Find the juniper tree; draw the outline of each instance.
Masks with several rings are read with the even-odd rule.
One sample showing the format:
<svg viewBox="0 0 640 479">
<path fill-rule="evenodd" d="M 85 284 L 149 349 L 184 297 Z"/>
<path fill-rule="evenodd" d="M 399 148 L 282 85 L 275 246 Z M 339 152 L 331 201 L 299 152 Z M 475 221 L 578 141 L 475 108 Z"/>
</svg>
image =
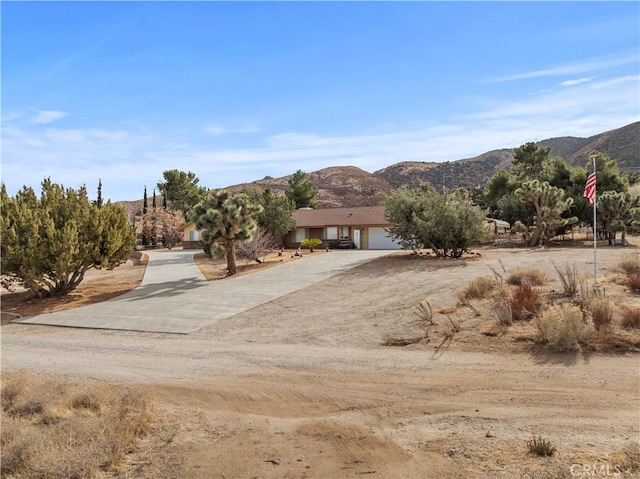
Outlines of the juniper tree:
<svg viewBox="0 0 640 479">
<path fill-rule="evenodd" d="M 430 248 L 438 257 L 459 257 L 475 243 L 480 240 L 484 232 L 483 222 L 486 212 L 472 204 L 466 192 L 460 190 L 452 197 L 437 193 L 431 185 L 424 184 L 418 189 L 401 188 L 385 196 L 385 218 L 394 225 L 388 229 L 390 236 L 404 247 L 416 251 L 422 248 Z"/>
<path fill-rule="evenodd" d="M 191 216 L 201 234 L 201 242 L 210 247 L 220 246 L 224 250 L 227 262 L 228 275 L 233 275 L 237 273 L 236 256 L 236 246 L 238 242 L 250 241 L 257 227 L 255 216 L 263 209 L 260 205 L 251 201 L 249 196 L 244 193 L 233 194 L 223 189 L 209 191 L 204 200 L 194 206 Z"/>
<path fill-rule="evenodd" d="M 90 202 L 84 185 L 78 191 L 58 185 L 47 179 L 42 182 L 42 190 L 39 199 L 32 188 L 26 186 L 13 197 L 9 197 L 3 183 L 0 198 L 1 217 L 0 231 L 2 242 L 0 256 L 4 287 L 17 283 L 32 291 L 38 297 L 63 296 L 74 290 L 83 279 L 86 272 L 93 267 L 111 269 L 126 261 L 135 244 L 135 230 L 131 227 L 125 210 L 109 201 L 100 208 Z"/>
</svg>

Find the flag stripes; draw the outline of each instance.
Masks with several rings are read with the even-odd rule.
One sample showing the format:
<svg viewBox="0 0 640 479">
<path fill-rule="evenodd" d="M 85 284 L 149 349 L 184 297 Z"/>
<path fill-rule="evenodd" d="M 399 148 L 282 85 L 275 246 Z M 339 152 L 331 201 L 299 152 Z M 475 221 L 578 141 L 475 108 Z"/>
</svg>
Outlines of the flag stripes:
<svg viewBox="0 0 640 479">
<path fill-rule="evenodd" d="M 595 202 L 596 190 L 596 178 L 595 165 L 595 161 L 593 161 L 588 175 L 584 192 L 584 197 L 588 199 L 589 204 L 593 204 Z"/>
</svg>

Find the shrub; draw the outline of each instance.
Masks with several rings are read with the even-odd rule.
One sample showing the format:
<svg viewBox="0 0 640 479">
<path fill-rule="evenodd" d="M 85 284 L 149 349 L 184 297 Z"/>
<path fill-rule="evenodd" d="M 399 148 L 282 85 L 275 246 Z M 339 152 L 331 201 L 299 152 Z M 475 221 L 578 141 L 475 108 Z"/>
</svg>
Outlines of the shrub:
<svg viewBox="0 0 640 479">
<path fill-rule="evenodd" d="M 531 439 L 526 441 L 527 446 L 530 453 L 535 454 L 539 456 L 551 456 L 557 451 L 554 445 L 548 440 L 539 435 L 533 434 Z"/>
<path fill-rule="evenodd" d="M 621 322 L 621 326 L 625 329 L 640 329 L 640 307 L 634 308 L 623 308 L 621 313 L 622 317 Z"/>
<path fill-rule="evenodd" d="M 587 334 L 587 328 L 582 318 L 582 312 L 579 307 L 571 305 L 567 306 L 554 305 L 550 308 L 537 320 L 536 324 L 539 334 L 539 341 L 552 351 L 559 352 L 573 351 L 577 350 Z"/>
<path fill-rule="evenodd" d="M 617 266 L 622 270 L 628 275 L 635 274 L 633 273 L 640 274 L 640 253 L 636 252 L 637 253 L 627 253 L 622 256 L 620 261 Z"/>
<path fill-rule="evenodd" d="M 511 302 L 502 298 L 496 298 L 492 306 L 493 315 L 500 326 L 511 326 L 513 319 L 513 314 L 512 309 Z"/>
<path fill-rule="evenodd" d="M 610 300 L 599 294 L 597 294 L 590 297 L 586 302 L 586 309 L 590 312 L 596 331 L 610 326 L 613 318 L 613 306 Z"/>
<path fill-rule="evenodd" d="M 523 284 L 521 284 L 513 290 L 510 301 L 512 313 L 512 317 L 514 321 L 523 320 L 529 320 L 537 316 L 541 306 L 541 301 L 540 294 L 530 286 Z"/>
<path fill-rule="evenodd" d="M 640 292 L 640 272 L 634 272 L 632 273 L 627 275 L 627 285 L 632 291 L 637 293 Z"/>
<path fill-rule="evenodd" d="M 492 291 L 495 286 L 495 282 L 490 278 L 486 276 L 482 276 L 473 279 L 466 287 L 463 292 L 463 296 L 465 299 L 480 298 L 484 298 Z"/>
<path fill-rule="evenodd" d="M 534 268 L 529 268 L 525 269 L 518 269 L 510 273 L 507 278 L 507 283 L 513 285 L 521 285 L 523 284 L 531 286 L 540 286 L 544 284 L 546 279 L 544 272 Z"/>
<path fill-rule="evenodd" d="M 322 244 L 321 240 L 317 238 L 308 238 L 310 239 L 306 239 L 301 242 L 301 247 L 309 250 L 312 251 L 317 247 Z"/>
<path fill-rule="evenodd" d="M 554 262 L 552 262 L 562 284 L 564 293 L 566 296 L 573 297 L 576 295 L 578 287 L 578 276 L 575 264 L 565 263 L 561 268 Z"/>
</svg>

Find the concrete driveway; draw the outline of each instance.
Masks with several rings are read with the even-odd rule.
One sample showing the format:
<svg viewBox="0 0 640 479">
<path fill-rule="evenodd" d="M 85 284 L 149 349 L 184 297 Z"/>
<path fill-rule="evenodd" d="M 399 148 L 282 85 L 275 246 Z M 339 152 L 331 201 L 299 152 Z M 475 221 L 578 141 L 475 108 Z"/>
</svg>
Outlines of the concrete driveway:
<svg viewBox="0 0 640 479">
<path fill-rule="evenodd" d="M 391 252 L 359 250 L 335 251 L 305 257 L 246 275 L 214 281 L 206 281 L 193 261 L 194 251 L 187 250 L 148 251 L 149 260 L 142 283 L 134 290 L 111 300 L 75 309 L 15 320 L 16 323 L 74 327 L 187 334 L 295 291 L 309 286 Z"/>
</svg>

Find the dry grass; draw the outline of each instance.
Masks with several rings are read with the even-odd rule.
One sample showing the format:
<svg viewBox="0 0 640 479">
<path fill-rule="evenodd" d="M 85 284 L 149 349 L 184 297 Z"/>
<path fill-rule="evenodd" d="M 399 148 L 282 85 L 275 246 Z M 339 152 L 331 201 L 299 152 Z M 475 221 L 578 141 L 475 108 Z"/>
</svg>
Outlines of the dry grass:
<svg viewBox="0 0 640 479">
<path fill-rule="evenodd" d="M 583 320 L 583 314 L 579 307 L 571 305 L 564 306 L 558 305 L 554 305 L 547 310 L 536 322 L 539 334 L 539 341 L 548 349 L 554 352 L 562 352 L 575 351 L 579 349 L 581 344 L 586 338 L 588 334 L 588 329 Z"/>
<path fill-rule="evenodd" d="M 494 280 L 486 276 L 482 276 L 473 279 L 466 287 L 463 291 L 461 297 L 462 300 L 477 299 L 485 298 L 492 292 L 496 285 Z"/>
<path fill-rule="evenodd" d="M 640 329 L 640 307 L 630 308 L 631 307 L 626 307 L 621 309 L 621 321 L 620 321 L 622 328 L 627 329 Z"/>
<path fill-rule="evenodd" d="M 541 286 L 545 284 L 546 278 L 544 271 L 534 268 L 519 269 L 516 270 L 509 273 L 506 280 L 508 284 L 516 286 L 518 285 Z"/>
<path fill-rule="evenodd" d="M 625 274 L 629 275 L 635 273 L 640 273 L 640 252 L 629 252 L 624 254 L 623 254 L 618 265 L 618 266 Z"/>
<path fill-rule="evenodd" d="M 613 319 L 613 305 L 609 299 L 602 294 L 596 294 L 589 297 L 586 301 L 586 308 L 590 315 L 596 330 L 601 330 L 610 327 Z"/>
<path fill-rule="evenodd" d="M 133 389 L 103 385 L 75 385 L 60 380 L 39 378 L 18 373 L 2 376 L 2 428 L 0 439 L 2 447 L 0 472 L 3 478 L 45 477 L 54 479 L 96 477 L 126 475 L 132 468 L 142 443 L 159 419 L 156 410 L 145 395 Z M 156 463 L 162 463 L 162 457 L 156 452 Z"/>
<path fill-rule="evenodd" d="M 575 264 L 571 263 L 566 263 L 559 267 L 554 261 L 552 263 L 557 273 L 563 287 L 564 296 L 573 297 L 577 294 L 579 280 L 579 276 Z"/>
</svg>

